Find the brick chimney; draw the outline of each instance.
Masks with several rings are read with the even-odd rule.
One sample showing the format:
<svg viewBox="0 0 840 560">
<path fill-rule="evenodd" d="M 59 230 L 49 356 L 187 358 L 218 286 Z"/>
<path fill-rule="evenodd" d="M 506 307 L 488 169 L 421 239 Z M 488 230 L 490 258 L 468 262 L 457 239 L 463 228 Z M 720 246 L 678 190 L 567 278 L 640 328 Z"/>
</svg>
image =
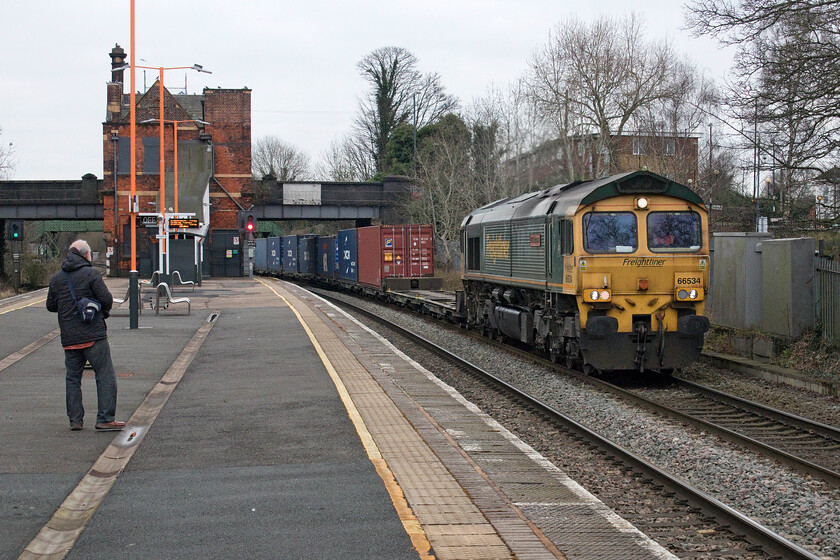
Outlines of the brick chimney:
<svg viewBox="0 0 840 560">
<path fill-rule="evenodd" d="M 109 55 L 112 60 L 112 80 L 107 85 L 107 115 L 106 122 L 115 123 L 121 121 L 121 108 L 124 89 L 124 69 L 117 69 L 124 65 L 126 59 L 124 50 L 117 43 Z"/>
</svg>

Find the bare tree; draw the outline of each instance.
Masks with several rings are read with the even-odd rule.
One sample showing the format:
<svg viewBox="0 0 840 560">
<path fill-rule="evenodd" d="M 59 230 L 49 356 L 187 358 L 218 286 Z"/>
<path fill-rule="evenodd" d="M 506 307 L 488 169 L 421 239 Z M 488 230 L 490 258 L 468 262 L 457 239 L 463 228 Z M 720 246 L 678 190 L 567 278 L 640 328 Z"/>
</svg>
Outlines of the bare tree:
<svg viewBox="0 0 840 560">
<path fill-rule="evenodd" d="M 569 180 L 589 175 L 600 176 L 609 172 L 614 159 L 615 137 L 621 136 L 631 119 L 642 110 L 669 98 L 677 87 L 678 61 L 671 46 L 665 42 L 648 42 L 643 39 L 643 23 L 634 15 L 620 19 L 602 18 L 589 24 L 573 19 L 558 24 L 545 47 L 532 58 L 528 81 L 531 98 L 542 118 L 553 125 L 561 140 Z M 585 169 L 574 158 L 577 148 L 573 148 L 573 137 L 585 138 L 588 145 L 584 151 L 589 160 Z"/>
<path fill-rule="evenodd" d="M 14 148 L 12 143 L 10 141 L 7 146 L 0 142 L 0 180 L 5 180 L 9 179 L 13 176 L 16 165 L 16 161 L 14 157 Z M 2 128 L 0 128 L 0 137 L 2 137 Z"/>
<path fill-rule="evenodd" d="M 415 114 L 418 128 L 437 120 L 457 106 L 457 99 L 445 93 L 438 74 L 423 75 L 419 70 L 417 58 L 407 49 L 396 47 L 383 47 L 372 52 L 358 63 L 358 69 L 371 86 L 365 98 L 361 100 L 359 113 L 355 121 L 358 142 L 368 150 L 375 163 L 378 172 L 386 172 L 385 152 L 388 140 L 397 126 L 403 123 L 413 123 Z"/>
<path fill-rule="evenodd" d="M 763 166 L 773 176 L 766 198 L 778 203 L 786 226 L 796 227 L 796 220 L 811 222 L 807 212 L 813 211 L 815 183 L 827 177 L 834 177 L 840 158 L 840 66 L 840 3 L 835 1 L 805 0 L 746 0 L 736 3 L 720 0 L 694 0 L 687 5 L 687 23 L 695 34 L 713 36 L 725 45 L 738 45 L 728 98 L 730 115 L 743 123 L 742 127 L 753 132 L 743 136 L 743 147 L 756 154 L 750 163 L 757 180 L 758 171 Z"/>
<path fill-rule="evenodd" d="M 434 129 L 426 139 L 418 154 L 420 193 L 414 200 L 410 210 L 412 217 L 420 222 L 433 224 L 436 237 L 450 241 L 457 240 L 462 219 L 475 206 L 471 196 L 473 183 L 471 155 L 472 139 L 468 125 L 457 115 L 449 114 L 434 125 Z M 446 244 L 445 252 L 450 250 L 450 246 Z M 446 254 L 447 258 L 451 260 L 452 254 Z"/>
<path fill-rule="evenodd" d="M 344 138 L 333 140 L 328 148 L 323 154 L 317 168 L 318 177 L 324 177 L 334 181 L 366 181 L 371 179 L 376 172 L 374 163 L 368 151 L 361 146 L 350 136 L 345 136 Z"/>
<path fill-rule="evenodd" d="M 252 175 L 259 179 L 269 176 L 276 178 L 279 182 L 312 179 L 311 164 L 309 156 L 295 146 L 284 141 L 276 136 L 267 136 L 257 139 L 254 143 L 252 150 Z"/>
<path fill-rule="evenodd" d="M 528 165 L 529 153 L 549 137 L 549 133 L 535 111 L 527 96 L 525 83 L 518 79 L 505 90 L 490 88 L 486 95 L 474 101 L 469 107 L 467 119 L 475 135 L 473 149 L 478 183 L 481 188 L 477 202 L 482 205 L 498 199 L 521 193 L 532 188 L 535 183 L 532 165 Z"/>
</svg>

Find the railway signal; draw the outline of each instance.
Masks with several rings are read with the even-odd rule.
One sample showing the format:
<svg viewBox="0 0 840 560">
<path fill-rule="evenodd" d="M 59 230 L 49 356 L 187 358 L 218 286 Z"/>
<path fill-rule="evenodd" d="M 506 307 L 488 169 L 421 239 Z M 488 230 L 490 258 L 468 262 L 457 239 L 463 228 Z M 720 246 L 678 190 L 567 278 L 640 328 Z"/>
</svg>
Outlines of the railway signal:
<svg viewBox="0 0 840 560">
<path fill-rule="evenodd" d="M 244 231 L 246 233 L 256 233 L 257 229 L 257 219 L 255 215 L 248 211 L 239 211 L 238 216 L 238 227 L 240 231 Z"/>
<path fill-rule="evenodd" d="M 8 221 L 9 225 L 8 226 L 9 231 L 8 234 L 9 239 L 15 241 L 21 240 L 23 237 L 23 221 L 18 219 L 13 219 Z"/>
</svg>

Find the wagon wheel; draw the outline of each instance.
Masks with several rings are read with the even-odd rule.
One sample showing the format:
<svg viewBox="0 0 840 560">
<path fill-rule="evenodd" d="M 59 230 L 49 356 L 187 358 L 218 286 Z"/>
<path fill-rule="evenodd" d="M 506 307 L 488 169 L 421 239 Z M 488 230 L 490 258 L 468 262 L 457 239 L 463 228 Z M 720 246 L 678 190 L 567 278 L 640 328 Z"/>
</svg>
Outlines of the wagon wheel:
<svg viewBox="0 0 840 560">
<path fill-rule="evenodd" d="M 584 362 L 583 367 L 583 371 L 584 375 L 589 376 L 590 376 L 594 375 L 598 373 L 598 371 L 595 367 L 590 364 Z"/>
</svg>

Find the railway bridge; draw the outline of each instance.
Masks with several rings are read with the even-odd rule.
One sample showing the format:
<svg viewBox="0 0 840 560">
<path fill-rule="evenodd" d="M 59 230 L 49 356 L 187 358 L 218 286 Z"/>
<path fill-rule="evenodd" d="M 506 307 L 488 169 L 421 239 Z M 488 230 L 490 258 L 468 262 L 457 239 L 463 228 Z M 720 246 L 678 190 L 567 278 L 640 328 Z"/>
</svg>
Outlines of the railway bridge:
<svg viewBox="0 0 840 560">
<path fill-rule="evenodd" d="M 240 197 L 226 196 L 238 209 L 245 210 L 256 219 L 269 221 L 312 220 L 326 221 L 345 220 L 354 221 L 356 226 L 402 221 L 402 205 L 411 195 L 411 185 L 405 177 L 386 177 L 382 182 L 281 182 L 274 180 L 253 181 L 251 192 L 243 191 Z M 114 222 L 121 223 L 114 201 L 127 195 L 116 189 L 111 178 L 99 179 L 94 174 L 86 174 L 79 180 L 35 181 L 0 181 L 0 243 L 5 241 L 7 220 L 50 222 L 40 229 L 52 235 L 65 231 L 102 231 L 104 247 L 117 258 L 130 254 L 128 224 L 123 221 L 121 231 L 114 231 Z M 213 211 L 213 202 L 227 192 L 222 185 L 211 176 L 206 187 L 210 209 L 201 219 L 201 235 L 184 232 L 189 241 L 179 251 L 179 240 L 172 239 L 173 257 L 190 260 L 193 244 L 207 242 L 208 255 L 201 260 L 205 273 L 214 276 L 241 276 L 243 268 L 242 252 L 238 250 L 240 232 L 229 227 L 229 223 L 213 223 L 222 216 Z M 155 246 L 156 221 L 147 232 L 151 235 L 138 235 L 138 266 L 141 276 L 149 276 L 155 268 L 158 253 Z M 191 263 L 177 268 L 183 270 L 193 270 Z M 267 231 L 267 224 L 257 231 Z"/>
</svg>

